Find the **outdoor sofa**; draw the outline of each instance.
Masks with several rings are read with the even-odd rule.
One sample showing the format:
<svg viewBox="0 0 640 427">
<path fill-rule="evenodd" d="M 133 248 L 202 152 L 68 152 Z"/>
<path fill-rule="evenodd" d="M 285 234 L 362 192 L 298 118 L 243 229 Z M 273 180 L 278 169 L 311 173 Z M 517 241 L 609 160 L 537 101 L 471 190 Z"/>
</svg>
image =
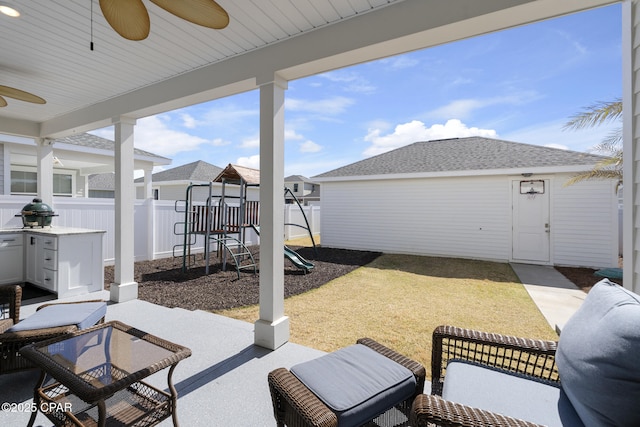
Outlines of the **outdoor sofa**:
<svg viewBox="0 0 640 427">
<path fill-rule="evenodd" d="M 593 287 L 580 308 L 563 328 L 558 342 L 525 339 L 446 326 L 438 327 L 433 334 L 431 395 L 420 394 L 413 403 L 411 426 L 416 427 L 436 425 L 441 426 L 611 426 L 640 426 L 640 296 L 604 279 Z"/>
<path fill-rule="evenodd" d="M 4 374 L 34 368 L 34 365 L 19 353 L 19 349 L 29 344 L 73 332 L 103 322 L 106 312 L 106 302 L 99 300 L 94 300 L 65 303 L 54 303 L 44 304 L 38 307 L 36 313 L 20 321 L 20 311 L 22 300 L 22 288 L 18 285 L 1 285 L 0 290 L 0 374 Z"/>
</svg>

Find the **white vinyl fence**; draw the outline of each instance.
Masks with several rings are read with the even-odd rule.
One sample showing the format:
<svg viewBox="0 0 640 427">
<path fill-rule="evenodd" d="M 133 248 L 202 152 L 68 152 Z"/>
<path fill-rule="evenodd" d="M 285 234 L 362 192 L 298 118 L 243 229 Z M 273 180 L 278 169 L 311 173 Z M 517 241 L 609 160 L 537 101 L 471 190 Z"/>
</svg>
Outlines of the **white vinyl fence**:
<svg viewBox="0 0 640 427">
<path fill-rule="evenodd" d="M 134 210 L 135 260 L 139 261 L 173 256 L 182 254 L 185 213 L 176 212 L 175 202 L 166 201 L 136 200 Z M 52 219 L 52 226 L 106 230 L 103 242 L 103 251 L 106 265 L 113 264 L 115 255 L 114 242 L 115 212 L 114 214 L 114 199 L 55 197 L 52 208 L 57 216 Z M 34 197 L 22 196 L 0 196 L 0 229 L 22 227 L 22 219 L 14 215 L 21 213 L 22 207 L 31 201 Z M 304 218 L 298 205 L 285 205 L 285 223 L 298 224 L 285 226 L 285 240 L 308 236 Z M 310 227 L 314 235 L 320 235 L 320 206 L 303 206 Z M 247 244 L 259 244 L 259 239 L 255 232 L 249 228 L 246 235 Z M 203 251 L 204 240 L 201 236 L 191 248 L 191 253 Z"/>
</svg>

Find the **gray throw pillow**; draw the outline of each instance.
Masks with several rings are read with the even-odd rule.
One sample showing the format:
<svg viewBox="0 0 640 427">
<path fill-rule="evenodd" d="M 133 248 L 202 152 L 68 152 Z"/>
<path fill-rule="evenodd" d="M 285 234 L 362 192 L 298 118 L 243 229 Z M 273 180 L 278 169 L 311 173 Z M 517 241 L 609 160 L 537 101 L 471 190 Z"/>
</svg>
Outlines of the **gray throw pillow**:
<svg viewBox="0 0 640 427">
<path fill-rule="evenodd" d="M 585 425 L 589 426 L 640 426 L 640 297 L 605 278 L 591 289 L 580 309 L 572 316 L 563 329 L 560 336 L 556 359 L 562 387 Z"/>
</svg>

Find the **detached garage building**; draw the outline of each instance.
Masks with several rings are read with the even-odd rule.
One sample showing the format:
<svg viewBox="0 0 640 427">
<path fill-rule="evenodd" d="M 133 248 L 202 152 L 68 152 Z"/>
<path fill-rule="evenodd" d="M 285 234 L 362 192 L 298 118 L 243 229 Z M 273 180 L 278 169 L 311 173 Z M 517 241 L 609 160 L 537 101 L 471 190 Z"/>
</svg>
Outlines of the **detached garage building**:
<svg viewBox="0 0 640 427">
<path fill-rule="evenodd" d="M 595 155 L 479 137 L 419 142 L 312 177 L 321 184 L 321 216 L 322 246 L 329 247 L 437 256 L 469 258 L 499 261 L 601 268 L 618 266 L 618 203 L 613 180 L 591 180 L 568 186 L 563 186 L 575 173 L 589 170 L 604 157 Z"/>
</svg>

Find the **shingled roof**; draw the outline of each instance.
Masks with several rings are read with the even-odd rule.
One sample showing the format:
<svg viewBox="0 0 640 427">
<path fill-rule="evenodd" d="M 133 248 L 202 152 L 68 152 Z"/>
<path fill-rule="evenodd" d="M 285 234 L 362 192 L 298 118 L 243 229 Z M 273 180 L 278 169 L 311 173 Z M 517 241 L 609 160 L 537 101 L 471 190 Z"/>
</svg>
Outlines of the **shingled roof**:
<svg viewBox="0 0 640 427">
<path fill-rule="evenodd" d="M 87 133 L 78 134 L 56 139 L 54 142 L 64 143 L 79 146 L 101 149 L 110 151 L 114 151 L 115 147 L 115 142 L 98 136 Z M 135 148 L 134 149 L 134 154 L 145 156 L 163 158 L 163 157 L 147 151 Z"/>
<path fill-rule="evenodd" d="M 192 181 L 206 182 L 213 181 L 216 177 L 223 169 L 219 167 L 200 160 L 194 162 L 155 173 L 152 176 L 152 181 L 155 182 L 178 181 Z M 145 178 L 137 178 L 134 182 L 143 182 Z"/>
<path fill-rule="evenodd" d="M 320 178 L 346 177 L 376 175 L 490 170 L 583 165 L 590 167 L 606 157 L 591 154 L 481 137 L 469 137 L 418 142 L 366 159 L 330 171 L 313 177 Z"/>
</svg>

